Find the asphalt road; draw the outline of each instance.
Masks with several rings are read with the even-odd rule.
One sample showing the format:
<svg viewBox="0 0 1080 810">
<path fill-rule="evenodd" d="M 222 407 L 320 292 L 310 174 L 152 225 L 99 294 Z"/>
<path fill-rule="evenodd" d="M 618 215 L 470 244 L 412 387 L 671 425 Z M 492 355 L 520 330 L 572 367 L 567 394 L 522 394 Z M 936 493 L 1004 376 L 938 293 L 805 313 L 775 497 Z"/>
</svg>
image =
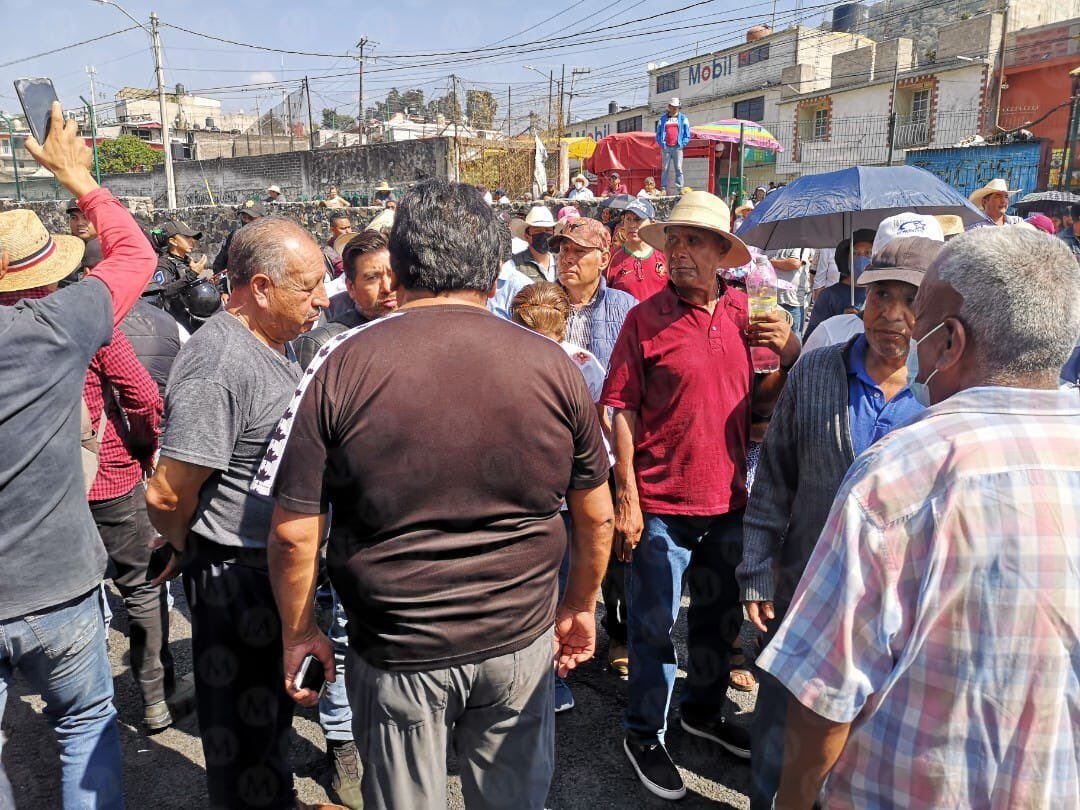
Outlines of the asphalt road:
<svg viewBox="0 0 1080 810">
<path fill-rule="evenodd" d="M 626 686 L 596 660 L 575 672 L 570 679 L 576 702 L 576 709 L 558 716 L 556 750 L 557 765 L 547 807 L 557 810 L 580 808 L 591 810 L 673 807 L 653 797 L 641 787 L 622 753 L 620 719 L 626 700 Z M 166 810 L 207 806 L 202 752 L 195 717 L 150 738 L 140 732 L 141 702 L 128 668 L 124 610 L 115 593 L 110 594 L 114 615 L 109 640 L 124 760 L 126 806 L 135 810 Z M 3 727 L 7 740 L 2 754 L 18 808 L 59 808 L 59 759 L 51 731 L 42 714 L 43 702 L 18 678 L 8 697 Z M 689 792 L 678 808 L 747 807 L 748 766 L 713 744 L 683 733 L 673 708 L 668 739 L 670 753 L 682 771 Z M 309 803 L 328 801 L 329 774 L 324 759 L 325 746 L 316 711 L 300 710 L 294 720 L 291 752 L 300 798 Z M 178 676 L 191 670 L 190 627 L 179 586 L 174 586 L 178 608 L 171 613 L 171 644 Z M 737 722 L 745 721 L 754 697 L 729 690 L 729 710 Z M 452 809 L 464 806 L 452 764 L 446 805 Z M 677 636 L 681 659 L 685 660 L 685 622 L 681 620 Z M 601 657 L 606 649 L 606 638 L 601 638 Z"/>
</svg>

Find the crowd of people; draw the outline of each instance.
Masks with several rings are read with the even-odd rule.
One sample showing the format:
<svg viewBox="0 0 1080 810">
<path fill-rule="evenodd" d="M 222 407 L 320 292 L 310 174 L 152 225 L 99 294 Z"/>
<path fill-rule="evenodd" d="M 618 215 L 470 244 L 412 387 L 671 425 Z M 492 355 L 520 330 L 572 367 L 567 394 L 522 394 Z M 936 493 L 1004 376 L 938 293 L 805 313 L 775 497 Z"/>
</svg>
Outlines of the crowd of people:
<svg viewBox="0 0 1080 810">
<path fill-rule="evenodd" d="M 701 190 L 682 193 L 662 219 L 650 194 L 638 195 L 607 222 L 539 204 L 509 222 L 478 187 L 437 180 L 421 181 L 359 231 L 332 188 L 327 243 L 271 209 L 281 195 L 239 207 L 237 226 L 212 264 L 198 250 L 201 233 L 173 220 L 147 233 L 89 171 L 90 151 L 56 105 L 49 139 L 26 148 L 71 193 L 70 234 L 51 234 L 30 209 L 0 212 L 0 439 L 6 451 L 0 486 L 0 711 L 16 671 L 41 695 L 60 750 L 63 807 L 122 808 L 125 802 L 101 580 L 111 578 L 129 614 L 130 662 L 148 735 L 196 713 L 211 807 L 297 808 L 288 739 L 296 706 L 318 707 L 338 803 L 351 808 L 435 808 L 445 804 L 448 749 L 455 753 L 466 807 L 544 808 L 554 773 L 556 714 L 574 708 L 574 671 L 598 654 L 597 605 L 602 600 L 608 669 L 628 681 L 620 747 L 645 792 L 676 801 L 687 787 L 665 744 L 674 695 L 680 729 L 751 765 L 750 807 L 1070 807 L 1080 802 L 1080 670 L 1075 639 L 1080 635 L 1080 269 L 1073 223 L 1058 237 L 1042 222 L 1012 222 L 1004 180 L 974 193 L 988 218 L 965 233 L 949 218 L 902 212 L 828 250 L 757 250 L 741 241 L 725 201 Z M 190 617 L 193 672 L 180 678 L 169 649 L 170 581 L 180 576 Z M 745 284 L 754 261 L 772 263 L 780 306 L 752 315 Z M 683 119 L 675 99 L 657 132 L 678 187 Z M 758 691 L 750 723 L 732 717 L 727 688 Z M 687 660 L 680 660 L 673 637 L 687 595 Z M 761 352 L 776 356 L 771 371 L 754 370 Z M 12 799 L 0 768 L 0 805 Z M 325 687 L 304 676 L 321 665 Z"/>
</svg>

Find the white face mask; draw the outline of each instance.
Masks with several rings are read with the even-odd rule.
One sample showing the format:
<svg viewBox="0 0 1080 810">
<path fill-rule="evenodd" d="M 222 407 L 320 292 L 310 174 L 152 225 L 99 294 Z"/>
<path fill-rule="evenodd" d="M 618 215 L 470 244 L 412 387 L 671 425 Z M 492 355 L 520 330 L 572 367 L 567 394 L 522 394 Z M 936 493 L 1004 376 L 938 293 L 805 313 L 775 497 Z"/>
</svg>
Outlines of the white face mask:
<svg viewBox="0 0 1080 810">
<path fill-rule="evenodd" d="M 909 354 L 907 362 L 908 386 L 917 401 L 924 407 L 931 407 L 931 397 L 928 385 L 933 376 L 939 371 L 936 367 L 924 381 L 920 382 L 916 379 L 920 373 L 917 346 L 936 331 L 944 326 L 944 321 L 931 330 L 919 340 L 911 339 Z"/>
</svg>

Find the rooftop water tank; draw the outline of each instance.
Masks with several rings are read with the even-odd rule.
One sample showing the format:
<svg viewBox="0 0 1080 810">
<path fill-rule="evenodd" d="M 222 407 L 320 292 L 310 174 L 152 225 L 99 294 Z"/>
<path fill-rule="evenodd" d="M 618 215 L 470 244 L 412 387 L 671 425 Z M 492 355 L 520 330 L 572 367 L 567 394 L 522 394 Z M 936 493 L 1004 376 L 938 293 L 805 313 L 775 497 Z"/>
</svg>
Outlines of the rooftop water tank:
<svg viewBox="0 0 1080 810">
<path fill-rule="evenodd" d="M 862 3 L 847 3 L 838 6 L 833 10 L 832 31 L 836 32 L 855 33 L 865 32 L 870 10 Z"/>
</svg>

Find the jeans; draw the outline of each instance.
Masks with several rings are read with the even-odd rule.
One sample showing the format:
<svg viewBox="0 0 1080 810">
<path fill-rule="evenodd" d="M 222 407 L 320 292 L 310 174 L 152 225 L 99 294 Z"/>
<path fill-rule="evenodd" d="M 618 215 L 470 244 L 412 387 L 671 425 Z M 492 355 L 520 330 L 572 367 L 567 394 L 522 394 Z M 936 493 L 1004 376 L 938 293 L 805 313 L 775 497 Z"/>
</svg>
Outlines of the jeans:
<svg viewBox="0 0 1080 810">
<path fill-rule="evenodd" d="M 792 331 L 801 338 L 805 324 L 805 308 L 802 306 L 796 306 L 782 305 L 783 309 L 787 311 L 793 318 Z"/>
<path fill-rule="evenodd" d="M 120 744 L 113 701 L 113 684 L 100 605 L 99 591 L 96 587 L 87 594 L 40 613 L 0 621 L 0 719 L 6 702 L 8 688 L 17 669 L 45 700 L 45 714 L 54 730 L 60 750 L 63 807 L 67 810 L 86 808 L 124 808 Z"/>
<path fill-rule="evenodd" d="M 353 739 L 352 726 L 352 714 L 346 689 L 345 666 L 348 652 L 347 617 L 336 591 L 332 591 L 333 597 L 332 619 L 328 632 L 329 639 L 332 643 L 335 662 L 336 681 L 332 682 L 327 681 L 325 690 L 318 703 L 319 721 L 326 739 L 332 741 L 349 741 Z"/>
<path fill-rule="evenodd" d="M 689 587 L 687 676 L 681 708 L 684 716 L 710 720 L 720 716 L 726 698 L 731 652 L 742 618 L 740 595 L 734 572 L 742 553 L 742 510 L 717 516 L 697 517 L 645 514 L 645 530 L 631 562 L 627 584 L 629 645 L 628 703 L 623 723 L 634 740 L 647 744 L 663 742 L 678 663 L 672 633 L 680 611 L 684 577 Z"/>
<path fill-rule="evenodd" d="M 751 744 L 751 782 L 749 794 L 751 810 L 772 810 L 779 784 L 784 754 L 784 743 L 789 692 L 775 677 L 759 668 L 754 668 L 759 685 L 754 714 L 750 724 Z M 768 623 L 769 631 L 761 638 L 761 650 L 768 646 L 783 620 L 787 605 L 774 603 L 775 619 Z"/>
<path fill-rule="evenodd" d="M 348 660 L 348 690 L 353 711 L 353 730 L 362 766 L 362 792 L 364 810 L 404 809 L 427 810 L 446 808 L 447 752 L 450 741 L 457 758 L 466 809 L 509 808 L 516 810 L 540 810 L 544 807 L 553 774 L 555 722 L 552 699 L 552 630 L 548 630 L 522 650 L 473 663 L 422 671 L 386 671 L 370 665 L 352 648 Z"/>
<path fill-rule="evenodd" d="M 196 547 L 193 560 L 186 565 L 183 575 L 185 591 L 190 608 L 197 711 L 205 760 L 210 808 L 294 808 L 293 775 L 288 756 L 289 738 L 295 704 L 284 690 L 283 655 L 280 620 L 265 563 L 265 552 L 224 547 L 189 536 L 189 542 Z"/>
<path fill-rule="evenodd" d="M 684 186 L 683 167 L 683 149 L 679 147 L 673 147 L 663 146 L 662 151 L 662 168 L 661 187 L 670 193 L 672 189 L 667 180 L 669 173 L 674 173 L 675 193 L 679 193 Z"/>
<path fill-rule="evenodd" d="M 165 586 L 151 586 L 145 577 L 152 550 L 146 545 L 155 535 L 146 511 L 144 486 L 140 483 L 127 494 L 110 500 L 91 502 L 90 509 L 109 557 L 107 576 L 112 578 L 123 599 L 128 615 L 131 670 L 146 706 L 165 700 L 174 686 L 174 666 L 168 643 L 168 612 Z"/>
</svg>

